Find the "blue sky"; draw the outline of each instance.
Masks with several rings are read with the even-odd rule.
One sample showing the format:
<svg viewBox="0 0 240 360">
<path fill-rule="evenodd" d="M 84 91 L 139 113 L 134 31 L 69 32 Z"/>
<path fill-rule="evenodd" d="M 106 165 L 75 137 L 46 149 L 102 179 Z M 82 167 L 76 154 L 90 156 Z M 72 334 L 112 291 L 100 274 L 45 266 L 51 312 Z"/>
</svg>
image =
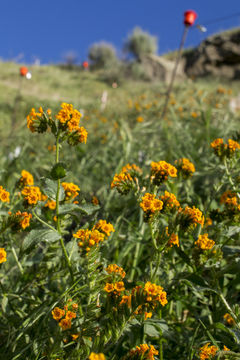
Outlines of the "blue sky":
<svg viewBox="0 0 240 360">
<path fill-rule="evenodd" d="M 59 62 L 63 59 L 63 54 L 73 50 L 78 56 L 79 61 L 85 60 L 90 45 L 103 40 L 114 44 L 120 53 L 124 40 L 134 27 L 139 26 L 157 36 L 159 40 L 159 54 L 178 48 L 183 27 L 182 23 L 184 10 L 193 9 L 198 13 L 198 23 L 204 24 L 208 21 L 238 13 L 238 16 L 212 24 L 207 25 L 208 32 L 204 34 L 200 33 L 196 28 L 189 32 L 186 46 L 198 45 L 206 36 L 216 32 L 233 27 L 240 26 L 240 11 L 239 0 L 231 0 L 225 1 L 215 0 L 81 0 L 9 0 L 1 2 L 0 29 L 1 46 L 0 57 L 6 60 L 16 60 L 31 63 L 35 57 L 40 58 L 42 63 Z"/>
</svg>

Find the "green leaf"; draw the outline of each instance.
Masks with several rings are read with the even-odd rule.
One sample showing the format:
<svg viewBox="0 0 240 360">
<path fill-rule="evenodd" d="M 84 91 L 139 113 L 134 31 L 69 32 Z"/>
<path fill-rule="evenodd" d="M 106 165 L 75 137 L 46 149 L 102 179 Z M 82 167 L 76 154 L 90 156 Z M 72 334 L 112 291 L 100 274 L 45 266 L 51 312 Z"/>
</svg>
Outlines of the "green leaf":
<svg viewBox="0 0 240 360">
<path fill-rule="evenodd" d="M 80 211 L 85 214 L 88 215 L 92 215 L 92 214 L 100 209 L 100 206 L 91 204 L 86 204 L 82 205 L 79 205 L 78 207 L 79 211 Z"/>
<path fill-rule="evenodd" d="M 65 205 L 60 205 L 59 208 L 59 214 L 65 214 L 73 212 L 71 211 L 79 210 L 79 206 L 76 204 L 63 204 Z"/>
<path fill-rule="evenodd" d="M 45 242 L 50 243 L 54 242 L 60 239 L 61 237 L 61 235 L 56 231 L 54 231 L 50 229 L 45 229 L 47 230 L 33 230 L 27 235 L 23 241 L 22 248 L 24 250 L 28 249 L 29 247 L 41 242 Z"/>
<path fill-rule="evenodd" d="M 222 249 L 222 250 L 225 256 L 226 255 L 233 255 L 240 254 L 240 246 L 224 246 Z"/>
<path fill-rule="evenodd" d="M 230 237 L 240 232 L 240 227 L 238 226 L 230 226 L 227 232 L 226 231 L 226 236 Z"/>
<path fill-rule="evenodd" d="M 65 177 L 67 173 L 66 169 L 66 165 L 64 163 L 60 162 L 56 164 L 55 164 L 51 170 L 50 175 L 51 173 L 51 177 L 55 180 L 57 180 Z"/>
<path fill-rule="evenodd" d="M 161 330 L 156 328 L 153 324 L 149 323 L 145 323 L 144 326 L 144 333 L 150 337 L 159 337 L 163 334 L 161 334 Z"/>
<path fill-rule="evenodd" d="M 42 178 L 41 181 L 42 181 L 42 185 L 44 193 L 51 199 L 56 201 L 57 187 L 57 182 L 47 178 Z M 64 200 L 65 194 L 64 190 L 62 186 L 60 186 L 59 197 L 59 201 L 60 201 Z"/>
</svg>

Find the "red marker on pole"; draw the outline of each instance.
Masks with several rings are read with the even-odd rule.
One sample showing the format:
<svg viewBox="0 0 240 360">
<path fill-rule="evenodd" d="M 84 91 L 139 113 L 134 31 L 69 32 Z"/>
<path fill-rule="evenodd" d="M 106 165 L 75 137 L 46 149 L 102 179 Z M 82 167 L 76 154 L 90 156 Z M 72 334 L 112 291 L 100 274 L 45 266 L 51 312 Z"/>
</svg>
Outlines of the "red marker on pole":
<svg viewBox="0 0 240 360">
<path fill-rule="evenodd" d="M 28 72 L 28 68 L 24 66 L 22 66 L 22 68 L 21 66 L 19 70 L 20 72 L 20 76 L 21 76 L 25 77 Z"/>
<path fill-rule="evenodd" d="M 184 24 L 187 26 L 192 26 L 194 23 L 197 17 L 197 13 L 193 10 L 187 10 L 184 14 Z"/>
<path fill-rule="evenodd" d="M 182 51 L 186 38 L 189 27 L 193 25 L 197 17 L 197 13 L 193 10 L 186 10 L 184 14 L 184 26 L 185 24 L 184 30 L 179 48 L 178 53 L 178 54 L 173 71 L 171 79 L 166 95 L 166 100 L 163 108 L 162 117 L 164 117 L 166 113 L 170 95 L 173 86 L 177 71 L 177 68 L 181 59 Z"/>
</svg>

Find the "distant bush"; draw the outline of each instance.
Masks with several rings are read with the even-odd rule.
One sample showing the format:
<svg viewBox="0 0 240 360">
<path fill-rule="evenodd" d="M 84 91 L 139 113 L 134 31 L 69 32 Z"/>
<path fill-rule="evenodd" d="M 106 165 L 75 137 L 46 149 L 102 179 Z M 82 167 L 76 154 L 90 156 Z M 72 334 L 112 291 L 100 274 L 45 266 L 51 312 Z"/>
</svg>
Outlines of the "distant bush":
<svg viewBox="0 0 240 360">
<path fill-rule="evenodd" d="M 91 46 L 89 50 L 88 56 L 91 62 L 93 67 L 98 68 L 103 68 L 111 65 L 117 62 L 116 50 L 112 44 L 105 42 L 99 42 L 101 43 L 96 43 Z"/>
<path fill-rule="evenodd" d="M 135 58 L 140 59 L 141 56 L 145 54 L 153 54 L 157 52 L 157 37 L 151 35 L 147 32 L 143 31 L 140 27 L 136 27 L 133 31 L 128 37 L 124 45 L 124 51 L 128 52 L 134 56 Z"/>
</svg>

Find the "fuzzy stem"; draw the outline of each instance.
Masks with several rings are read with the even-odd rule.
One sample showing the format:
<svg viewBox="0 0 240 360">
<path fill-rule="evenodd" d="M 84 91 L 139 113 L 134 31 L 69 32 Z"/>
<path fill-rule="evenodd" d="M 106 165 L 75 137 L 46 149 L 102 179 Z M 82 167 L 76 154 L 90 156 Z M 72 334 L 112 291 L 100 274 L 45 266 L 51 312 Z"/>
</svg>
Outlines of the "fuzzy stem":
<svg viewBox="0 0 240 360">
<path fill-rule="evenodd" d="M 57 224 L 56 223 L 58 233 L 61 235 L 61 227 L 59 213 L 59 201 L 60 189 L 61 183 L 59 178 L 57 181 L 56 206 L 56 210 Z M 64 243 L 63 239 L 61 236 L 60 241 L 61 247 L 70 273 L 72 280 L 73 283 L 74 281 L 74 277 L 72 269 L 70 260 L 66 249 Z M 56 137 L 56 160 L 55 158 L 56 165 L 59 161 L 59 143 L 60 133 L 59 131 Z"/>
<path fill-rule="evenodd" d="M 11 248 L 11 249 L 16 262 L 19 269 L 22 275 L 23 275 L 24 271 L 20 262 L 19 263 L 18 257 L 16 253 L 15 249 L 12 245 Z"/>
</svg>

